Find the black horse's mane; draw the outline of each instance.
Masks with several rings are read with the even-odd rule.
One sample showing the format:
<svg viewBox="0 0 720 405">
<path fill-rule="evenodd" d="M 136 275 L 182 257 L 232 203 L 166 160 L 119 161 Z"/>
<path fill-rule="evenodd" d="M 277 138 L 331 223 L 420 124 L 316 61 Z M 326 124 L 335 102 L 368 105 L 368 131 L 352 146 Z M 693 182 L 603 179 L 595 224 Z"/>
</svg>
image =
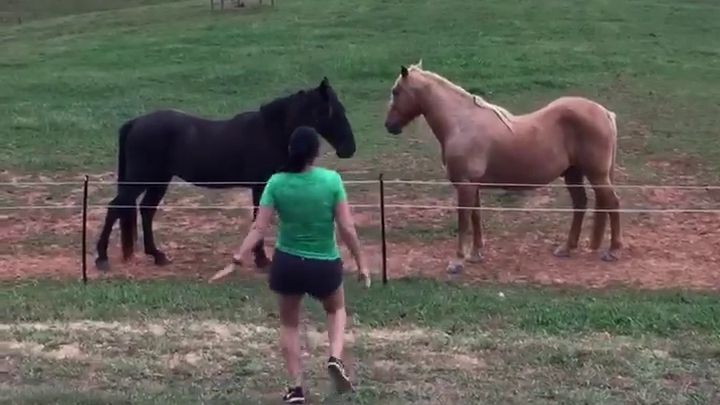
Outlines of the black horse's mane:
<svg viewBox="0 0 720 405">
<path fill-rule="evenodd" d="M 307 94 L 308 90 L 300 90 L 291 94 L 278 97 L 273 100 L 261 105 L 259 110 L 263 118 L 273 121 L 283 118 L 283 115 L 294 101 Z"/>
</svg>

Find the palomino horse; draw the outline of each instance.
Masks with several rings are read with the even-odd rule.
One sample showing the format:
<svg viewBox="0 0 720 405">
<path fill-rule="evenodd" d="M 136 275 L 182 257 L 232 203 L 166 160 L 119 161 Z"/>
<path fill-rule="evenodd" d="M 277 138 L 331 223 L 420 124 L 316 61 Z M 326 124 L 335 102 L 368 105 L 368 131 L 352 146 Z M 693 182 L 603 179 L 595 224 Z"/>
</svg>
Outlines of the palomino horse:
<svg viewBox="0 0 720 405">
<path fill-rule="evenodd" d="M 101 270 L 109 269 L 107 252 L 109 236 L 115 221 L 119 219 L 124 259 L 129 258 L 133 252 L 136 230 L 136 200 L 143 193 L 141 212 L 145 254 L 153 257 L 157 266 L 170 263 L 165 254 L 156 247 L 153 236 L 152 223 L 156 208 L 165 194 L 172 176 L 176 176 L 198 186 L 218 189 L 236 187 L 251 188 L 253 204 L 257 208 L 265 183 L 287 160 L 289 138 L 294 129 L 304 125 L 314 127 L 334 149 L 339 158 L 351 158 L 356 150 L 354 135 L 343 105 L 325 77 L 319 86 L 275 99 L 263 105 L 256 111 L 242 112 L 226 120 L 212 120 L 173 110 L 155 111 L 125 122 L 119 131 L 118 182 L 117 194 L 111 202 L 97 245 L 96 267 Z M 269 263 L 261 240 L 253 250 L 257 267 L 266 267 Z M 258 211 L 253 208 L 253 219 Z"/>
<path fill-rule="evenodd" d="M 437 74 L 423 69 L 420 62 L 407 68 L 402 65 L 400 74 L 393 86 L 385 126 L 389 133 L 397 135 L 411 121 L 420 115 L 424 117 L 440 144 L 443 164 L 448 178 L 455 186 L 458 202 L 458 237 L 457 260 L 451 261 L 447 271 L 461 272 L 465 260 L 472 263 L 482 261 L 482 239 L 479 188 L 520 189 L 534 189 L 562 176 L 571 197 L 574 213 L 567 241 L 556 249 L 554 255 L 565 258 L 577 247 L 587 203 L 587 198 L 583 182 L 586 177 L 594 189 L 597 207 L 590 246 L 592 250 L 599 250 L 609 215 L 611 231 L 611 247 L 600 256 L 605 261 L 617 261 L 622 247 L 619 211 L 619 199 L 612 186 L 617 140 L 615 114 L 594 101 L 579 97 L 560 97 L 542 108 L 524 115 L 513 115 L 505 109 L 468 92 Z M 466 237 L 471 220 L 473 231 L 472 248 L 468 253 Z M 511 184 L 523 184 L 514 188 Z"/>
</svg>

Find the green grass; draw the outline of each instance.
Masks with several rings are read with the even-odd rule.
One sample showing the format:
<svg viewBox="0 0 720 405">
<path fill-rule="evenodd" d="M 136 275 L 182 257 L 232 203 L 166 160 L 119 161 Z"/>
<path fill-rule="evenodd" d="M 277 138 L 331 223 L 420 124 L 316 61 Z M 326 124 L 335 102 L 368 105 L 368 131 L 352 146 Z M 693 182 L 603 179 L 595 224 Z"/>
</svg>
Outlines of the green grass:
<svg viewBox="0 0 720 405">
<path fill-rule="evenodd" d="M 670 336 L 691 331 L 712 334 L 720 334 L 720 300 L 716 295 L 677 291 L 639 292 L 628 290 L 589 291 L 495 285 L 483 286 L 462 286 L 426 280 L 396 280 L 383 287 L 379 284 L 367 291 L 359 288 L 354 281 L 348 279 L 350 302 L 349 310 L 356 314 L 358 321 L 372 327 L 395 327 L 409 324 L 452 332 L 475 332 L 498 324 L 529 333 L 556 334 L 587 332 L 607 332 L 625 335 L 650 334 Z M 0 322 L 88 319 L 105 320 L 128 318 L 155 318 L 190 316 L 200 319 L 211 316 L 217 319 L 261 323 L 275 317 L 275 301 L 263 282 L 246 281 L 215 286 L 185 281 L 158 281 L 138 282 L 122 281 L 90 281 L 88 287 L 78 283 L 44 281 L 24 282 L 5 285 L 6 294 L 0 298 Z M 322 315 L 319 306 L 313 304 L 310 308 L 315 317 Z"/>
<path fill-rule="evenodd" d="M 473 400 L 485 403 L 709 403 L 718 393 L 716 382 L 720 374 L 720 299 L 713 295 L 683 292 L 640 293 L 629 291 L 583 292 L 490 285 L 466 287 L 424 280 L 407 280 L 363 290 L 353 282 L 347 282 L 351 337 L 348 343 L 348 362 L 359 385 L 357 395 L 345 399 L 352 403 L 393 403 Z M 273 401 L 284 381 L 276 344 L 277 308 L 264 283 L 250 282 L 211 285 L 182 281 L 72 283 L 42 282 L 9 284 L 0 300 L 0 342 L 15 342 L 6 348 L 9 374 L 15 383 L 0 389 L 12 403 L 153 403 L 170 401 L 180 403 L 242 401 L 249 404 Z M 325 390 L 327 382 L 321 367 L 325 354 L 324 318 L 317 302 L 306 300 L 303 338 L 311 356 L 304 361 L 314 403 L 337 403 Z"/>
<path fill-rule="evenodd" d="M 314 85 L 327 74 L 345 102 L 359 139 L 358 165 L 372 165 L 378 170 L 407 169 L 412 162 L 424 172 L 438 174 L 435 146 L 430 142 L 409 143 L 407 139 L 389 137 L 382 127 L 385 104 L 399 65 L 423 59 L 426 67 L 517 112 L 537 107 L 560 94 L 579 93 L 596 97 L 618 113 L 622 128 L 648 127 L 651 135 L 623 131 L 623 164 L 640 164 L 649 156 L 683 152 L 703 158 L 711 169 L 717 169 L 719 149 L 706 147 L 714 138 L 714 118 L 719 111 L 720 87 L 713 67 L 720 59 L 720 48 L 707 38 L 718 37 L 720 8 L 711 1 L 678 4 L 670 1 L 640 0 L 629 2 L 596 0 L 578 5 L 567 0 L 502 2 L 426 1 L 366 2 L 308 0 L 301 2 L 279 2 L 276 9 L 252 7 L 250 11 L 210 13 L 207 2 L 181 1 L 138 7 L 123 6 L 121 10 L 90 12 L 87 6 L 79 7 L 83 14 L 41 19 L 26 24 L 0 27 L 0 34 L 4 37 L 0 75 L 6 79 L 0 102 L 0 119 L 7 125 L 0 134 L 4 145 L 0 158 L 13 171 L 89 171 L 114 168 L 116 129 L 123 120 L 148 109 L 171 106 L 213 116 L 227 116 L 297 88 Z M 27 9 L 47 3 L 35 1 Z"/>
<path fill-rule="evenodd" d="M 148 5 L 173 2 L 178 0 L 107 0 L 103 1 L 93 0 L 67 0 L 59 1 L 37 0 L 0 0 L 0 13 L 6 17 L 5 20 L 0 19 L 0 23 L 5 22 L 11 24 L 19 24 L 31 21 L 56 17 L 81 14 L 98 11 L 110 10 L 135 7 L 142 5 Z"/>
</svg>

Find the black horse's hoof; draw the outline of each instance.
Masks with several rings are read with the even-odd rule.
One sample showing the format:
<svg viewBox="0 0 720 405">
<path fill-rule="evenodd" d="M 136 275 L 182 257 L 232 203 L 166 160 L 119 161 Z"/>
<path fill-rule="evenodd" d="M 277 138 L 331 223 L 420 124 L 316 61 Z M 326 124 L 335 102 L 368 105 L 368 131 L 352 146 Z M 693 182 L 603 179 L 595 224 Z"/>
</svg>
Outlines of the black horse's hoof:
<svg viewBox="0 0 720 405">
<path fill-rule="evenodd" d="M 165 254 L 161 252 L 156 252 L 158 253 L 153 254 L 154 261 L 157 266 L 163 266 L 171 264 L 172 262 Z"/>
<path fill-rule="evenodd" d="M 97 258 L 95 261 L 95 265 L 97 270 L 99 271 L 106 272 L 110 270 L 109 260 L 107 259 L 101 259 Z"/>
</svg>

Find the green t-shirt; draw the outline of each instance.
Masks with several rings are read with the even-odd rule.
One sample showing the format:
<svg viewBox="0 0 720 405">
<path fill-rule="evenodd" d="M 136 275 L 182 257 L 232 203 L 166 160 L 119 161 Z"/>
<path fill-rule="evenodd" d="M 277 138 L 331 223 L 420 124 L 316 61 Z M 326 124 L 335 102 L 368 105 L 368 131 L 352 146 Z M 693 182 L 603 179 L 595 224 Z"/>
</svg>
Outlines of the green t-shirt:
<svg viewBox="0 0 720 405">
<path fill-rule="evenodd" d="M 291 254 L 311 259 L 332 260 L 340 257 L 335 237 L 335 206 L 347 198 L 342 179 L 336 171 L 315 167 L 300 173 L 275 173 L 268 181 L 261 198 L 260 205 L 274 208 L 279 218 L 279 233 L 276 243 L 276 249 Z"/>
</svg>

